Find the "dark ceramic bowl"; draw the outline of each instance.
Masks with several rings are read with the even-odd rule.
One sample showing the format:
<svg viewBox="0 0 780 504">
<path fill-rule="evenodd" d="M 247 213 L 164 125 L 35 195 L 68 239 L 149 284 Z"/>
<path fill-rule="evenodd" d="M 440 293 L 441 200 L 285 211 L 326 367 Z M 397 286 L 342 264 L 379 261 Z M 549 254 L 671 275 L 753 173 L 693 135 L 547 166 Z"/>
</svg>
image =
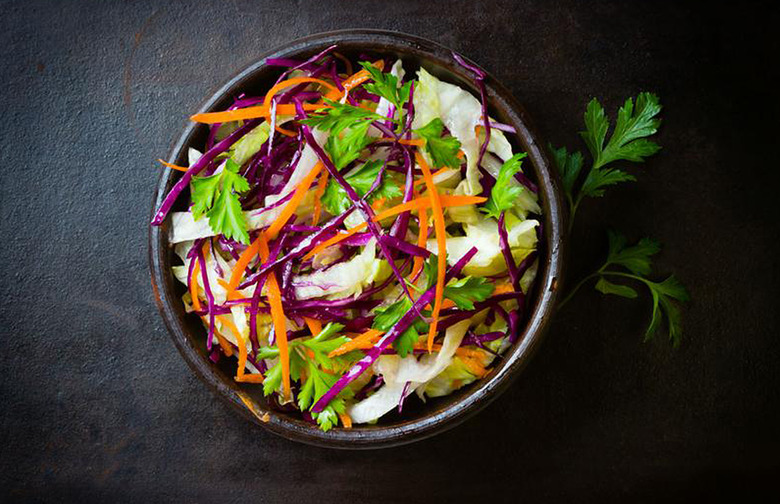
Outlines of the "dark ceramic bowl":
<svg viewBox="0 0 780 504">
<path fill-rule="evenodd" d="M 539 248 L 540 268 L 524 320 L 524 327 L 518 341 L 484 378 L 445 397 L 433 399 L 424 404 L 418 401 L 408 401 L 402 416 L 392 412 L 373 425 L 357 425 L 351 429 L 335 428 L 326 433 L 304 421 L 295 413 L 286 413 L 275 410 L 262 395 L 261 386 L 234 383 L 235 365 L 232 359 L 223 359 L 218 366 L 210 362 L 205 351 L 205 330 L 196 316 L 185 314 L 181 298 L 185 288 L 175 280 L 171 271 L 174 255 L 168 243 L 168 221 L 160 227 L 150 227 L 149 248 L 153 288 L 157 303 L 175 344 L 193 371 L 236 410 L 255 423 L 286 438 L 311 444 L 335 448 L 362 449 L 404 444 L 442 432 L 460 423 L 497 398 L 520 373 L 540 343 L 554 310 L 563 257 L 563 211 L 558 183 L 539 137 L 533 131 L 528 117 L 506 88 L 489 75 L 486 82 L 490 116 L 515 127 L 517 135 L 506 135 L 516 148 L 528 153 L 532 172 L 528 173 L 538 183 L 543 211 L 543 239 Z M 300 39 L 273 51 L 229 81 L 202 106 L 200 112 L 225 110 L 241 92 L 257 95 L 266 92 L 282 70 L 264 64 L 268 58 L 286 58 L 305 59 L 333 44 L 338 44 L 338 51 L 348 57 L 389 55 L 403 58 L 407 71 L 421 65 L 436 76 L 478 94 L 472 75 L 455 62 L 449 49 L 428 40 L 394 32 L 370 30 L 351 30 L 319 34 Z M 188 146 L 202 147 L 207 135 L 207 126 L 192 123 L 187 125 L 169 157 L 169 163 L 186 164 Z M 155 196 L 153 213 L 180 174 L 168 169 L 161 176 Z M 184 197 L 180 199 L 178 210 L 184 209 Z"/>
</svg>

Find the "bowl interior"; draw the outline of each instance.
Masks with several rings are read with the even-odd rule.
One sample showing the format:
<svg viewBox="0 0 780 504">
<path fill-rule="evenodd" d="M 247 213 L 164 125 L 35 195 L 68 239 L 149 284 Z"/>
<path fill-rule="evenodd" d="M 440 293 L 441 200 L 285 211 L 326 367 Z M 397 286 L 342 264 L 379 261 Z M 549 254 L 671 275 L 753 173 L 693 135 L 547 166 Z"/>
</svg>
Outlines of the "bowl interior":
<svg viewBox="0 0 780 504">
<path fill-rule="evenodd" d="M 515 149 L 528 152 L 529 158 L 525 171 L 539 185 L 544 237 L 539 249 L 539 271 L 533 292 L 528 296 L 523 331 L 517 343 L 496 364 L 487 376 L 445 397 L 430 399 L 425 403 L 410 398 L 404 405 L 403 415 L 393 412 L 382 418 L 377 424 L 356 426 L 351 429 L 335 428 L 326 433 L 304 421 L 295 413 L 282 412 L 263 397 L 261 387 L 236 383 L 233 379 L 236 366 L 234 359 L 222 359 L 216 366 L 208 359 L 205 346 L 206 334 L 199 318 L 185 314 L 181 298 L 186 288 L 174 279 L 170 268 L 178 262 L 168 243 L 168 222 L 150 229 L 150 260 L 156 300 L 176 345 L 192 369 L 222 397 L 251 420 L 284 437 L 313 444 L 342 448 L 378 447 L 410 442 L 452 427 L 487 404 L 516 377 L 538 344 L 552 312 L 561 265 L 562 210 L 557 181 L 524 112 L 505 88 L 488 75 L 486 82 L 490 116 L 515 127 L 517 134 L 506 134 Z M 284 69 L 265 65 L 266 59 L 279 57 L 305 59 L 337 43 L 339 52 L 351 60 L 386 57 L 402 57 L 408 76 L 421 66 L 437 77 L 479 95 L 472 76 L 455 62 L 449 50 L 435 43 L 407 35 L 381 31 L 362 30 L 326 33 L 301 39 L 274 51 L 240 73 L 214 94 L 202 107 L 201 111 L 225 110 L 239 94 L 263 95 Z M 189 124 L 171 152 L 169 163 L 186 164 L 188 147 L 202 148 L 209 132 L 205 125 Z M 180 174 L 167 169 L 161 176 L 154 202 L 154 211 Z M 185 210 L 187 197 L 182 195 L 173 210 Z"/>
</svg>

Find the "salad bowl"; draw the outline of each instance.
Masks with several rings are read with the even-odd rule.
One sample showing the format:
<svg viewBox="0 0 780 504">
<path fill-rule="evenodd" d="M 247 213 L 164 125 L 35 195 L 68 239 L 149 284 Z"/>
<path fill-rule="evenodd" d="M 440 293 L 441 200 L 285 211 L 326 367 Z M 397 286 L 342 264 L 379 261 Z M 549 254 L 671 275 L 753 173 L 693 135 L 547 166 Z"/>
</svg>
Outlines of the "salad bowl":
<svg viewBox="0 0 780 504">
<path fill-rule="evenodd" d="M 486 73 L 485 94 L 490 116 L 515 131 L 506 135 L 514 147 L 527 153 L 528 175 L 538 186 L 539 203 L 542 209 L 538 255 L 538 275 L 527 300 L 526 311 L 516 340 L 484 377 L 446 396 L 408 404 L 402 414 L 391 413 L 374 424 L 332 429 L 325 432 L 279 405 L 271 398 L 263 397 L 262 387 L 233 381 L 233 364 L 225 359 L 217 363 L 211 362 L 206 346 L 203 327 L 197 317 L 186 313 L 181 298 L 186 288 L 177 282 L 172 272 L 175 256 L 169 241 L 169 221 L 149 228 L 149 255 L 155 299 L 175 345 L 196 375 L 237 411 L 256 424 L 288 439 L 331 448 L 356 449 L 375 448 L 403 444 L 428 437 L 458 425 L 497 398 L 519 375 L 541 342 L 555 308 L 563 265 L 565 217 L 558 180 L 539 137 L 534 131 L 527 115 L 505 87 Z M 348 30 L 318 34 L 296 40 L 267 54 L 230 80 L 210 97 L 198 111 L 202 113 L 226 109 L 242 93 L 259 95 L 272 86 L 280 70 L 266 63 L 270 59 L 304 60 L 337 43 L 339 53 L 349 58 L 372 56 L 390 56 L 403 59 L 405 65 L 424 68 L 439 79 L 459 86 L 478 96 L 472 76 L 462 63 L 479 68 L 439 44 L 415 36 L 379 30 Z M 186 164 L 189 148 L 205 143 L 209 128 L 202 124 L 188 124 L 171 151 L 167 162 L 174 165 Z M 180 176 L 176 171 L 164 170 L 155 192 L 152 215 Z M 181 200 L 173 210 L 187 210 Z"/>
</svg>

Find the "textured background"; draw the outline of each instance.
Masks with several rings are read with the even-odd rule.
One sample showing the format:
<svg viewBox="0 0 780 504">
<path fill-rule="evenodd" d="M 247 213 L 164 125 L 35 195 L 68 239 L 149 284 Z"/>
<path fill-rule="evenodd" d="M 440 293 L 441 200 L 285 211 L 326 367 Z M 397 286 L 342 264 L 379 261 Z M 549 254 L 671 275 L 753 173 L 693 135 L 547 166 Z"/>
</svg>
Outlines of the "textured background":
<svg viewBox="0 0 780 504">
<path fill-rule="evenodd" d="M 684 6 L 681 2 L 568 1 L 466 2 L 210 1 L 190 7 L 179 2 L 54 2 L 0 2 L 0 237 L 0 497 L 0 501 L 219 501 L 456 502 L 463 501 L 628 502 L 717 500 L 762 493 L 776 482 L 780 441 L 778 397 L 778 237 L 776 191 L 778 119 L 776 67 L 778 11 L 768 3 L 729 8 Z M 663 152 L 636 170 L 639 180 L 582 207 L 571 268 L 576 277 L 602 261 L 607 225 L 637 237 L 651 235 L 667 245 L 657 262 L 659 275 L 674 271 L 688 286 L 694 298 L 685 311 L 686 339 L 677 351 L 663 340 L 641 343 L 650 302 L 603 298 L 587 289 L 559 315 L 545 344 L 515 386 L 476 418 L 446 434 L 406 447 L 375 452 L 337 452 L 295 444 L 265 433 L 233 413 L 192 375 L 172 345 L 153 302 L 146 259 L 147 218 L 158 170 L 154 159 L 166 154 L 190 113 L 225 80 L 274 46 L 314 32 L 355 26 L 401 30 L 439 41 L 478 61 L 515 92 L 548 141 L 584 149 L 577 136 L 585 102 L 595 94 L 612 114 L 623 99 L 641 90 L 656 90 L 664 102 Z"/>
</svg>

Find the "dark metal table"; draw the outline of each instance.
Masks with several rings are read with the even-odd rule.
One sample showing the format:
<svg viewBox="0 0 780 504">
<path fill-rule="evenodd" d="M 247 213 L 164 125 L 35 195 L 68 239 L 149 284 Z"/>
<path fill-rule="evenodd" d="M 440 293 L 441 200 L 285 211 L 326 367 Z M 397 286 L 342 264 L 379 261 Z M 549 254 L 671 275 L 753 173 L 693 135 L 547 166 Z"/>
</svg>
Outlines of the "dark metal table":
<svg viewBox="0 0 780 504">
<path fill-rule="evenodd" d="M 580 502 L 694 501 L 756 495 L 772 487 L 779 466 L 778 351 L 778 235 L 776 192 L 778 117 L 776 69 L 778 11 L 765 6 L 702 9 L 673 2 L 369 2 L 243 2 L 53 2 L 3 2 L 0 24 L 0 234 L 5 240 L 0 252 L 0 501 L 151 502 L 168 501 L 357 502 Z M 314 32 L 347 27 L 391 28 L 439 40 L 481 63 L 517 94 L 548 141 L 578 147 L 583 105 L 596 94 L 612 113 L 624 98 L 646 88 L 660 93 L 664 106 L 661 154 L 637 169 L 639 181 L 583 205 L 571 267 L 575 275 L 602 260 L 606 226 L 660 239 L 667 246 L 657 262 L 660 273 L 676 272 L 692 291 L 682 347 L 674 351 L 663 339 L 643 344 L 641 337 L 648 312 L 647 302 L 609 299 L 585 290 L 557 319 L 545 345 L 515 386 L 476 418 L 446 434 L 410 446 L 378 452 L 338 452 L 294 444 L 265 433 L 234 414 L 193 377 L 171 343 L 153 304 L 146 260 L 147 219 L 158 168 L 153 160 L 165 154 L 191 111 L 222 82 L 274 45 Z"/>
</svg>

